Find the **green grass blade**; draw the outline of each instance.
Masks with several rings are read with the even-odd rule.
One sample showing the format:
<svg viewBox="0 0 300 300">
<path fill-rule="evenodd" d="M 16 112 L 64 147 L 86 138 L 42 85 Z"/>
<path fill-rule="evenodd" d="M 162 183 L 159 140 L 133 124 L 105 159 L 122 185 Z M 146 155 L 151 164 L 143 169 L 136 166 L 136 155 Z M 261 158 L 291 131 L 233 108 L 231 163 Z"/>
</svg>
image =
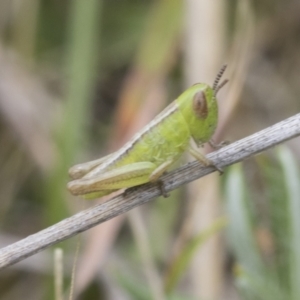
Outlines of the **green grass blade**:
<svg viewBox="0 0 300 300">
<path fill-rule="evenodd" d="M 150 300 L 154 299 L 151 294 L 150 290 L 145 283 L 140 281 L 139 279 L 133 278 L 133 276 L 126 274 L 122 271 L 121 271 L 116 274 L 115 273 L 116 279 L 117 281 L 120 286 L 132 300 Z M 165 297 L 168 300 L 196 300 L 196 299 L 189 296 L 177 294 L 173 294 Z"/>
<path fill-rule="evenodd" d="M 280 146 L 277 151 L 278 157 L 282 167 L 284 176 L 284 180 L 283 185 L 285 186 L 287 194 L 287 200 L 289 205 L 290 227 L 289 239 L 290 249 L 290 277 L 291 299 L 292 300 L 300 299 L 300 231 L 300 180 L 299 169 L 296 161 L 292 154 L 288 148 L 284 146 Z"/>
<path fill-rule="evenodd" d="M 251 219 L 250 210 L 246 200 L 246 190 L 244 178 L 242 173 L 241 164 L 238 164 L 230 168 L 227 177 L 225 188 L 227 214 L 228 212 L 229 217 L 228 236 L 236 256 L 239 262 L 246 271 L 255 274 L 260 274 L 262 271 L 262 267 L 263 263 L 253 234 L 253 227 L 251 223 Z"/>
<path fill-rule="evenodd" d="M 256 243 L 255 230 L 252 220 L 253 218 L 253 213 L 247 200 L 250 196 L 248 193 L 240 164 L 231 167 L 225 184 L 226 198 L 226 206 L 229 217 L 228 236 L 233 251 L 237 259 L 236 276 L 238 286 L 245 299 L 278 300 L 282 300 L 286 299 L 287 292 L 282 287 L 275 274 L 269 271 L 263 259 Z"/>
<path fill-rule="evenodd" d="M 180 278 L 183 274 L 188 265 L 192 259 L 195 253 L 202 244 L 206 242 L 209 238 L 218 232 L 226 226 L 227 222 L 226 218 L 220 218 L 213 223 L 210 227 L 200 233 L 191 240 L 182 251 L 175 260 L 172 265 L 168 273 L 165 283 L 165 289 L 167 294 L 170 294 L 175 288 Z"/>
</svg>

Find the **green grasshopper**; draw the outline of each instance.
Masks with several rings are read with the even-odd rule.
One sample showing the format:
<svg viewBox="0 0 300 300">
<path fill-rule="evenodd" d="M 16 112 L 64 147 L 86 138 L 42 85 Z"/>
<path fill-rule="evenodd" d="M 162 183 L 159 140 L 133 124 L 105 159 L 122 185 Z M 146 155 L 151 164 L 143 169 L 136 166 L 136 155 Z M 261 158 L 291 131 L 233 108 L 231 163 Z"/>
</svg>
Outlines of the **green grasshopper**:
<svg viewBox="0 0 300 300">
<path fill-rule="evenodd" d="M 160 178 L 181 155 L 188 148 L 191 155 L 206 166 L 212 165 L 221 172 L 221 170 L 217 167 L 202 154 L 189 145 L 191 136 L 198 147 L 207 142 L 214 146 L 211 138 L 216 128 L 218 119 L 218 109 L 216 97 L 217 92 L 229 81 L 225 80 L 219 84 L 219 82 L 227 66 L 223 66 L 215 79 L 212 89 L 209 85 L 202 83 L 198 83 L 192 86 L 184 92 L 158 115 L 119 150 L 109 155 L 99 159 L 85 163 L 73 166 L 69 171 L 69 175 L 73 180 L 68 183 L 68 189 L 74 195 L 79 195 L 87 199 L 91 199 L 101 197 L 120 189 L 133 187 L 139 185 L 149 182 L 156 182 L 160 185 L 163 195 L 167 196 Z"/>
</svg>

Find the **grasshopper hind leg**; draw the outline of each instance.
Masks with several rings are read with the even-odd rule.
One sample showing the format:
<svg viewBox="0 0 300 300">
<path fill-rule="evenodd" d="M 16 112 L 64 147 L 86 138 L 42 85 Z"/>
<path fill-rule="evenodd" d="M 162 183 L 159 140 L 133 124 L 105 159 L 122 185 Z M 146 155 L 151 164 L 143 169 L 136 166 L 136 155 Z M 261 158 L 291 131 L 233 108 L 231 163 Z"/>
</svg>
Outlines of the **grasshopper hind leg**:
<svg viewBox="0 0 300 300">
<path fill-rule="evenodd" d="M 118 190 L 101 190 L 103 191 L 89 193 L 84 195 L 81 195 L 81 197 L 87 200 L 90 200 L 103 197 L 104 196 L 108 195 Z"/>
<path fill-rule="evenodd" d="M 150 162 L 141 162 L 133 163 L 110 170 L 92 178 L 85 179 L 84 177 L 78 180 L 74 180 L 68 183 L 68 187 L 73 195 L 79 195 L 86 199 L 92 199 L 102 197 L 120 189 L 134 187 L 149 182 L 157 182 L 163 194 L 166 198 L 167 194 L 162 181 L 158 178 L 164 173 L 175 160 L 168 160 L 157 167 L 157 166 Z"/>
<path fill-rule="evenodd" d="M 112 154 L 111 154 L 109 155 L 108 155 L 99 159 L 80 164 L 78 164 L 74 166 L 69 169 L 69 175 L 71 179 L 79 179 L 81 178 L 93 169 L 100 165 L 112 156 Z"/>
<path fill-rule="evenodd" d="M 155 170 L 155 165 L 150 162 L 136 162 L 138 163 L 133 163 L 110 170 L 98 175 L 91 178 L 82 178 L 78 180 L 73 180 L 68 183 L 68 188 L 73 195 L 78 195 L 90 199 L 96 198 L 102 196 L 109 194 L 113 191 L 121 189 L 139 185 L 149 182 L 149 177 L 151 173 Z"/>
</svg>

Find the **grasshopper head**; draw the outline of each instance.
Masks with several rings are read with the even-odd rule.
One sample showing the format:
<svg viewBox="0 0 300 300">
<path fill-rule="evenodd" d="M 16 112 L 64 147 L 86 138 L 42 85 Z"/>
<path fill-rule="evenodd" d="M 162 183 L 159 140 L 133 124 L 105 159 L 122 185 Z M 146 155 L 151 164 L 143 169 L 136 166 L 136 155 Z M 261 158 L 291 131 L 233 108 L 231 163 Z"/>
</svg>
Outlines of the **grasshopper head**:
<svg viewBox="0 0 300 300">
<path fill-rule="evenodd" d="M 188 127 L 191 135 L 194 140 L 198 146 L 208 141 L 211 137 L 215 130 L 217 125 L 218 115 L 218 108 L 216 99 L 214 91 L 211 87 L 204 83 L 200 83 L 194 85 L 185 91 L 177 100 L 178 105 Z"/>
<path fill-rule="evenodd" d="M 177 103 L 181 112 L 190 131 L 192 137 L 198 146 L 202 145 L 204 143 L 209 141 L 215 130 L 217 125 L 218 117 L 218 108 L 216 96 L 217 92 L 228 82 L 225 80 L 219 84 L 220 79 L 225 70 L 226 66 L 224 66 L 221 70 L 217 76 L 215 81 L 213 87 L 203 83 L 199 83 L 194 85 L 188 89 L 177 99 Z"/>
</svg>

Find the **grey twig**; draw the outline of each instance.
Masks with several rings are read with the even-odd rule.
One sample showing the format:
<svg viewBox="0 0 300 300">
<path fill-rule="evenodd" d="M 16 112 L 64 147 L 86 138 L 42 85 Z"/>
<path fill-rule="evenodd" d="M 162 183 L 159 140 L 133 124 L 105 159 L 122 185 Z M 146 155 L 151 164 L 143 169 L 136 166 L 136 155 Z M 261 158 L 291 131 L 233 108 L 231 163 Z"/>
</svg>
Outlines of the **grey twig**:
<svg viewBox="0 0 300 300">
<path fill-rule="evenodd" d="M 90 228 L 126 212 L 139 205 L 143 204 L 160 195 L 160 189 L 154 184 L 147 184 L 131 189 L 124 195 L 120 195 L 104 203 L 83 211 L 54 225 L 0 250 L 0 268 L 6 267 L 24 259 L 54 244 L 62 241 Z M 229 145 L 206 156 L 210 159 L 210 160 L 220 168 L 222 168 L 246 159 L 280 143 L 300 135 L 300 114 L 296 115 L 265 129 Z M 215 171 L 213 167 L 203 167 L 197 162 L 191 162 L 169 173 L 162 177 L 164 182 L 166 191 L 170 191 L 182 185 Z"/>
</svg>

